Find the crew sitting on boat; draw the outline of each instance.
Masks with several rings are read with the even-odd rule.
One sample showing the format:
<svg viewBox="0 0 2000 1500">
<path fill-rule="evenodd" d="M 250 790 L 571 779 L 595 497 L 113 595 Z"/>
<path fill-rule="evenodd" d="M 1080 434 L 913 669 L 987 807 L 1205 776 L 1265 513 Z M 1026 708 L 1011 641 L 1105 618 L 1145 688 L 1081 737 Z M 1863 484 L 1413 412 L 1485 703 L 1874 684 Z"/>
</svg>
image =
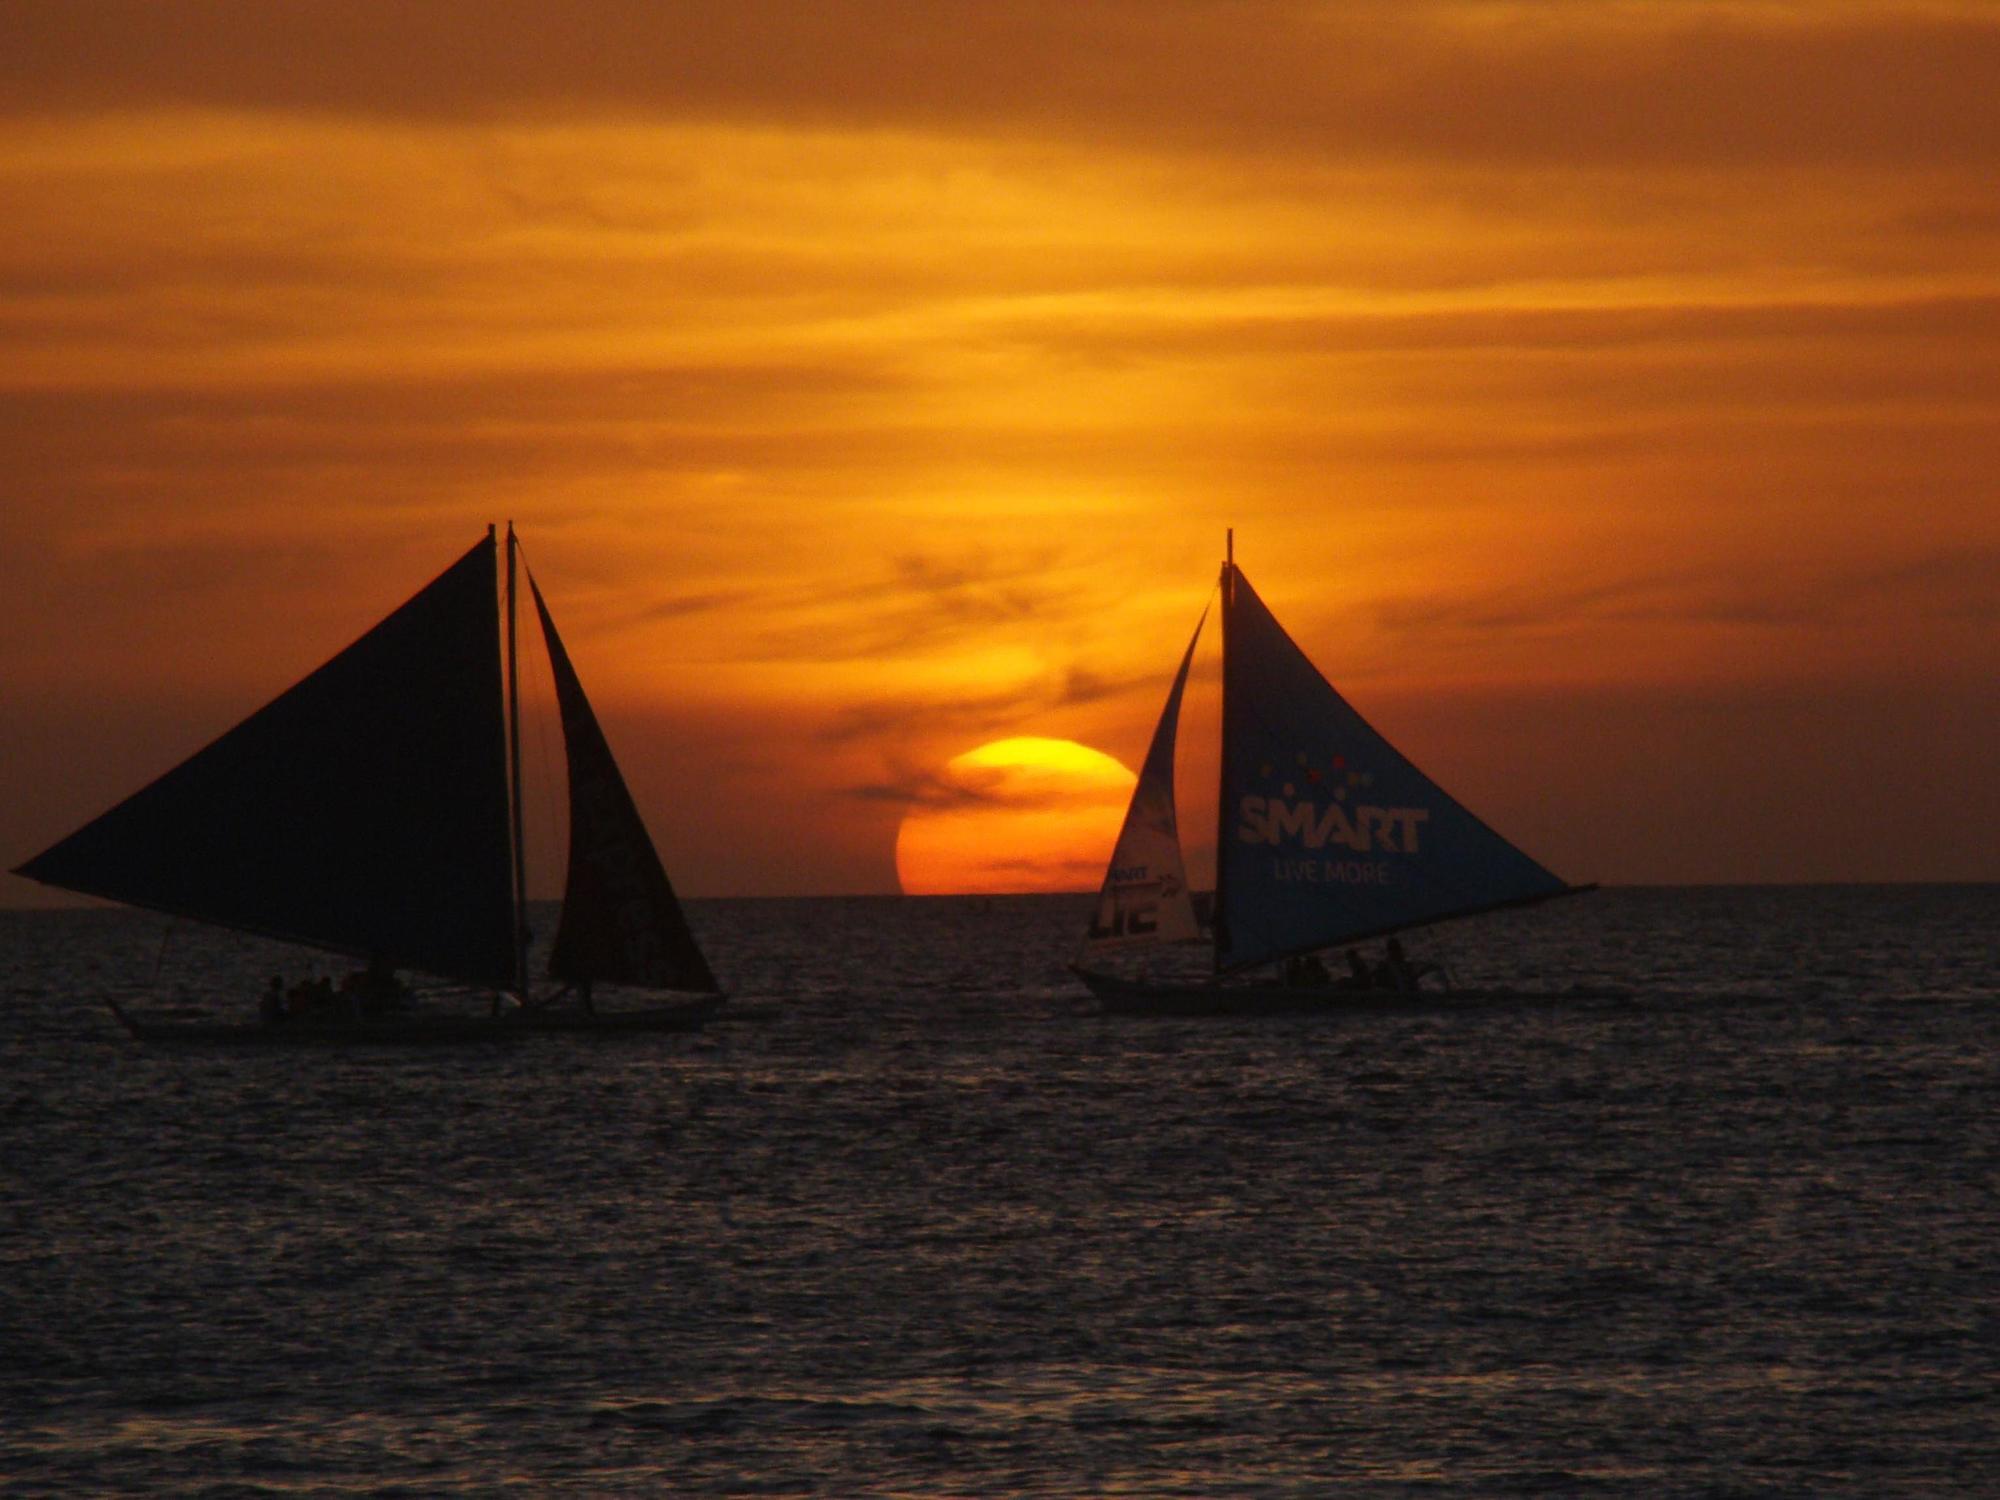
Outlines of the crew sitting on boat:
<svg viewBox="0 0 2000 1500">
<path fill-rule="evenodd" d="M 1293 957 L 1287 961 L 1285 972 L 1285 982 L 1288 987 L 1299 988 L 1326 987 L 1331 981 L 1324 964 L 1316 954 L 1306 954 Z"/>
<path fill-rule="evenodd" d="M 1348 973 L 1335 982 L 1317 954 L 1298 955 L 1287 960 L 1284 969 L 1284 984 L 1291 988 L 1335 987 L 1344 990 L 1383 990 L 1406 992 L 1418 990 L 1424 977 L 1437 971 L 1436 965 L 1411 963 L 1399 941 L 1393 937 L 1386 943 L 1384 960 L 1372 969 L 1356 949 L 1347 950 Z"/>
<path fill-rule="evenodd" d="M 1425 975 L 1435 972 L 1437 966 L 1429 964 L 1413 964 L 1408 960 L 1398 939 L 1391 936 L 1385 946 L 1385 959 L 1375 969 L 1373 977 L 1375 987 L 1398 991 L 1416 991 Z"/>
<path fill-rule="evenodd" d="M 335 997 L 331 982 L 323 976 L 316 976 L 293 985 L 286 994 L 285 1014 L 289 1017 L 303 1017 L 325 1012 L 333 1007 Z"/>
<path fill-rule="evenodd" d="M 365 1016 L 375 1016 L 406 1007 L 409 993 L 396 976 L 394 970 L 381 955 L 372 955 L 366 969 L 350 973 L 342 983 L 342 993 L 348 999 L 352 1009 Z"/>
</svg>

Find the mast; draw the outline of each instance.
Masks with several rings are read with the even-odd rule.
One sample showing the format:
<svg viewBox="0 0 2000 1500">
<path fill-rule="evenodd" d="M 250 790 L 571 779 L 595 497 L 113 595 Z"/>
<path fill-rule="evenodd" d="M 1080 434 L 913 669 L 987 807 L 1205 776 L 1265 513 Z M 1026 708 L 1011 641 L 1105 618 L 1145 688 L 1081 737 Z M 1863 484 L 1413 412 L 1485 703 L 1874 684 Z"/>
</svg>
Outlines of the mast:
<svg viewBox="0 0 2000 1500">
<path fill-rule="evenodd" d="M 506 601 L 507 619 L 507 687 L 515 957 L 515 980 L 517 993 L 524 1007 L 528 999 L 528 952 L 529 944 L 525 892 L 525 853 L 523 833 L 523 797 L 521 764 L 516 601 L 518 543 L 511 519 L 508 524 Z"/>
<path fill-rule="evenodd" d="M 1220 627 L 1222 655 L 1221 736 L 1215 854 L 1215 881 L 1210 918 L 1214 972 L 1219 977 L 1222 971 L 1223 951 L 1227 937 L 1225 887 L 1225 840 L 1229 819 L 1227 791 L 1231 783 L 1229 724 L 1231 619 L 1234 597 L 1233 528 L 1227 528 L 1225 558 L 1220 580 L 1221 604 Z"/>
</svg>

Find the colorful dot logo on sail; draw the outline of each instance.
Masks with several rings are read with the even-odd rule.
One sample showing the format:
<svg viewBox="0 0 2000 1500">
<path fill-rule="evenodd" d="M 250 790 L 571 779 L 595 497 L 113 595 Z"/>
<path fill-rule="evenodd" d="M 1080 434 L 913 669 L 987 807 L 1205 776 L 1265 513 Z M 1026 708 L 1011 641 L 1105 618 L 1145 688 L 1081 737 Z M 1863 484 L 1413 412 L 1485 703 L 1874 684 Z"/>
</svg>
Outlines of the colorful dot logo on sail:
<svg viewBox="0 0 2000 1500">
<path fill-rule="evenodd" d="M 1240 800 L 1237 839 L 1246 844 L 1295 844 L 1306 849 L 1342 848 L 1359 853 L 1384 853 L 1412 855 L 1422 853 L 1422 830 L 1431 813 L 1425 808 L 1358 803 L 1350 807 L 1341 799 L 1322 802 L 1299 794 L 1290 782 L 1275 796 L 1246 795 Z"/>
<path fill-rule="evenodd" d="M 1308 790 L 1319 788 L 1339 801 L 1345 801 L 1352 792 L 1373 787 L 1375 779 L 1373 772 L 1352 769 L 1343 755 L 1330 755 L 1317 760 L 1302 751 L 1296 755 L 1297 775 L 1282 782 L 1278 789 L 1282 796 L 1288 798 L 1299 796 L 1301 781 Z M 1260 779 L 1270 783 L 1276 773 L 1275 768 L 1269 761 L 1259 765 Z"/>
<path fill-rule="evenodd" d="M 1351 793 L 1366 793 L 1374 786 L 1374 773 L 1353 768 L 1342 754 L 1315 758 L 1302 750 L 1295 755 L 1296 772 L 1272 787 L 1278 769 L 1268 761 L 1259 765 L 1264 794 L 1243 797 L 1238 837 L 1245 843 L 1297 843 L 1308 849 L 1327 847 L 1362 853 L 1418 854 L 1421 848 L 1421 828 L 1431 814 L 1424 808 L 1378 806 L 1366 801 L 1348 805 Z M 1324 795 L 1334 799 L 1330 805 L 1321 805 L 1318 799 Z"/>
</svg>

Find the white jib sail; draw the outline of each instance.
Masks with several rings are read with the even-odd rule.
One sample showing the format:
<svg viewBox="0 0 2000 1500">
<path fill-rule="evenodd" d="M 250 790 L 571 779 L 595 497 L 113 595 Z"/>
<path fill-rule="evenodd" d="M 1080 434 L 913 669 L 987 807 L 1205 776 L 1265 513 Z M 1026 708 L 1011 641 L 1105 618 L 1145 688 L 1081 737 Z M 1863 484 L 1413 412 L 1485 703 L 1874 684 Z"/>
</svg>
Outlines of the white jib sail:
<svg viewBox="0 0 2000 1500">
<path fill-rule="evenodd" d="M 1173 777 L 1178 716 L 1195 646 L 1205 619 L 1205 611 L 1184 654 L 1153 737 L 1103 883 L 1089 930 L 1079 950 L 1080 959 L 1123 949 L 1194 940 L 1201 935 L 1190 895 L 1178 833 Z"/>
</svg>

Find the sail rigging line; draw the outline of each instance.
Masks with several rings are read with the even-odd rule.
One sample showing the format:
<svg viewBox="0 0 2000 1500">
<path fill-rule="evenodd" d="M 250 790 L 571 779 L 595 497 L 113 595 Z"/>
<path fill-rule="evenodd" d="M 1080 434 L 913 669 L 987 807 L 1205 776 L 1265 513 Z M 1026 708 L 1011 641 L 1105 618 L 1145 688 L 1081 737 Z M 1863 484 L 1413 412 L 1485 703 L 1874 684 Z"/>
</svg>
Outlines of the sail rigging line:
<svg viewBox="0 0 2000 1500">
<path fill-rule="evenodd" d="M 148 984 L 149 991 L 157 993 L 168 950 L 180 918 L 170 914 L 163 930 L 160 947 L 156 956 L 152 974 Z"/>
<path fill-rule="evenodd" d="M 1224 951 L 1228 946 L 1228 909 L 1225 886 L 1227 861 L 1224 854 L 1229 814 L 1227 790 L 1231 783 L 1231 750 L 1227 732 L 1221 736 L 1218 782 L 1214 888 L 1211 898 L 1210 924 L 1213 973 L 1221 977 Z M 1232 637 L 1231 622 L 1235 601 L 1233 547 L 1233 528 L 1226 528 L 1225 558 L 1218 585 L 1221 597 L 1219 629 L 1221 638 L 1221 722 L 1225 727 L 1229 721 L 1231 670 L 1230 648 Z"/>
<path fill-rule="evenodd" d="M 560 850 L 566 841 L 566 816 L 555 790 L 559 766 L 564 766 L 563 779 L 567 781 L 566 756 L 552 740 L 550 708 L 559 698 L 553 662 L 545 648 L 539 655 L 530 647 L 523 655 L 517 677 L 520 712 L 529 720 L 537 763 L 530 769 L 522 755 L 517 773 L 521 810 L 515 838 L 523 852 L 524 873 L 521 900 L 525 933 L 523 975 L 533 975 L 532 953 L 535 937 L 526 887 L 526 859 L 525 824 L 529 817 L 528 802 L 533 801 L 541 848 Z M 567 985 L 531 1001 L 525 991 L 522 998 L 525 1008 L 542 1009 L 558 1003 L 568 991 Z M 526 543 L 514 534 L 514 551 L 532 592 L 535 588 L 532 565 L 526 557 Z M 561 731 L 560 713 L 554 716 L 557 734 Z"/>
<path fill-rule="evenodd" d="M 1195 694 L 1196 724 L 1205 729 L 1212 717 L 1219 720 L 1221 683 L 1221 616 L 1226 595 L 1219 576 L 1205 597 L 1197 633 L 1212 613 L 1218 622 L 1211 649 L 1200 651 L 1198 659 L 1191 658 L 1189 683 Z M 1188 887 L 1191 901 L 1196 891 L 1206 889 L 1210 920 L 1215 906 L 1214 877 L 1214 847 L 1206 849 L 1210 859 L 1208 886 L 1199 888 L 1190 875 Z M 1189 780 L 1184 784 L 1177 770 L 1174 784 L 1177 806 L 1182 785 L 1199 798 L 1200 790 L 1192 780 L 1195 767 L 1189 767 Z M 1204 943 L 1211 941 L 1211 921 L 1202 920 L 1197 907 L 1198 930 L 1192 941 Z M 1190 797 L 1190 806 L 1206 810 L 1206 801 Z M 1222 811 L 1218 797 L 1214 818 L 1219 832 Z M 1184 862 L 1188 859 L 1190 848 L 1183 839 L 1181 851 Z M 1191 849 L 1198 858 L 1204 850 L 1204 845 L 1197 843 Z M 1220 735 L 1212 737 L 1220 755 Z M 1213 662 L 1212 689 L 1205 685 L 1211 681 L 1209 664 Z M 1189 711 L 1184 701 L 1183 716 Z M 1177 758 L 1182 754 L 1177 743 Z M 1181 829 L 1177 822 L 1177 838 Z"/>
<path fill-rule="evenodd" d="M 515 979 L 518 998 L 525 1008 L 529 1000 L 528 953 L 530 939 L 526 905 L 526 856 L 523 825 L 518 656 L 517 583 L 519 545 L 511 518 L 507 524 L 506 629 L 508 725 L 515 958 Z"/>
<path fill-rule="evenodd" d="M 522 709 L 528 725 L 536 763 L 522 768 L 524 820 L 537 822 L 539 849 L 561 850 L 565 836 L 564 816 L 555 789 L 562 756 L 552 736 L 561 729 L 557 720 L 553 732 L 551 712 L 556 692 L 545 651 L 538 655 L 531 647 L 523 664 Z M 523 544 L 519 544 L 523 568 L 533 577 Z M 533 925 L 530 921 L 530 949 L 532 953 Z"/>
</svg>

